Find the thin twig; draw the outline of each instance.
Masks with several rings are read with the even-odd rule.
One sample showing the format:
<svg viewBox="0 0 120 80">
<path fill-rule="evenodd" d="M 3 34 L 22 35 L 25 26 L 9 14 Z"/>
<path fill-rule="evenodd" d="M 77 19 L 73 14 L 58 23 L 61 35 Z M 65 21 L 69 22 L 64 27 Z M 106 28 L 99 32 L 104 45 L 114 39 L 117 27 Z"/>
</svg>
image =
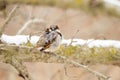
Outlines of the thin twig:
<svg viewBox="0 0 120 80">
<path fill-rule="evenodd" d="M 16 5 L 9 14 L 7 18 L 3 24 L 0 30 L 0 39 L 2 35 L 2 34 L 4 31 L 6 27 L 6 26 L 8 23 L 12 18 L 14 14 L 19 7 L 19 5 Z"/>
<path fill-rule="evenodd" d="M 78 32 L 80 31 L 78 29 L 72 37 L 70 44 L 68 46 L 72 45 L 73 41 L 73 40 Z"/>
<path fill-rule="evenodd" d="M 31 19 L 26 22 L 23 26 L 17 33 L 17 35 L 19 35 L 28 27 L 32 24 L 35 23 L 44 23 L 44 20 L 35 18 L 36 19 Z"/>
<path fill-rule="evenodd" d="M 59 55 L 54 53 L 51 54 L 53 54 L 57 57 L 63 59 L 68 62 L 74 65 L 75 66 L 81 67 L 85 69 L 93 74 L 98 77 L 102 78 L 106 80 L 109 80 L 109 77 L 102 74 L 98 72 L 93 70 L 87 66 L 86 66 L 74 61 L 75 60 L 71 60 L 67 58 L 64 56 Z"/>
<path fill-rule="evenodd" d="M 71 41 L 69 44 L 66 48 L 62 51 L 60 52 L 64 52 L 66 49 L 67 48 L 69 48 L 67 47 L 72 45 L 73 41 L 73 40 L 78 32 L 80 31 L 78 30 L 74 33 L 76 34 L 73 34 Z M 65 74 L 69 79 L 69 76 L 67 72 L 67 66 L 66 68 L 67 63 L 68 62 L 64 61 L 64 68 Z"/>
<path fill-rule="evenodd" d="M 25 24 L 21 27 L 21 29 L 19 29 L 19 31 L 17 32 L 17 35 L 19 35 L 22 34 L 25 29 L 27 29 L 31 24 L 34 24 L 34 23 L 45 23 L 45 19 L 47 15 L 49 10 L 46 11 L 45 14 L 42 16 L 42 18 L 40 19 L 39 18 L 35 18 L 33 17 L 33 8 L 32 11 L 30 12 L 30 17 L 29 17 L 29 20 L 27 22 L 25 22 Z M 34 8 L 34 7 L 33 7 Z M 43 26 L 42 27 L 43 27 Z"/>
</svg>

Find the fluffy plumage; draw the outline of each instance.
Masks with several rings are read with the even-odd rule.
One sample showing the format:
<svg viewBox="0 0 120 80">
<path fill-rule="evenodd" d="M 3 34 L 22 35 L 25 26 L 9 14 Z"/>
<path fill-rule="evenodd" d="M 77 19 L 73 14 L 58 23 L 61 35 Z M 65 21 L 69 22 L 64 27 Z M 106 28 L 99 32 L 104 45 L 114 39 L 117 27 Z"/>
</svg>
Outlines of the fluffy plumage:
<svg viewBox="0 0 120 80">
<path fill-rule="evenodd" d="M 37 46 L 36 46 L 38 50 L 42 51 L 51 52 L 52 52 L 58 49 L 60 45 L 60 43 L 62 39 L 62 35 L 60 31 L 58 26 L 56 25 L 51 25 L 50 28 L 47 28 L 44 33 L 40 36 L 40 38 L 37 43 Z"/>
</svg>

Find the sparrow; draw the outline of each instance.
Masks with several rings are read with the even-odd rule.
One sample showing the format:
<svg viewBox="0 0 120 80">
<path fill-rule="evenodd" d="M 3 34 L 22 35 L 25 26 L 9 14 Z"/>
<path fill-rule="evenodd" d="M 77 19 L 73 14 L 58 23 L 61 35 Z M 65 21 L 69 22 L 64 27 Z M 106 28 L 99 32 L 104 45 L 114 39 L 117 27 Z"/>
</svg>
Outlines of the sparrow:
<svg viewBox="0 0 120 80">
<path fill-rule="evenodd" d="M 36 46 L 38 50 L 46 52 L 53 52 L 57 50 L 60 46 L 61 41 L 63 36 L 62 35 L 62 34 L 59 29 L 58 25 L 52 25 L 48 28 L 46 28 L 46 29 L 40 37 L 38 41 Z"/>
</svg>

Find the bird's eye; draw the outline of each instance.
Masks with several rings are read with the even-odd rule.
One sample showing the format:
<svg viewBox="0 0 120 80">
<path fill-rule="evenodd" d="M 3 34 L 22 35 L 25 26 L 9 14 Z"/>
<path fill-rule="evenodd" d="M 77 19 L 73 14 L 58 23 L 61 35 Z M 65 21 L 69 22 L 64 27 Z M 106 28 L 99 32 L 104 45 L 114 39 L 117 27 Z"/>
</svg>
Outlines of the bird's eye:
<svg viewBox="0 0 120 80">
<path fill-rule="evenodd" d="M 50 30 L 53 30 L 51 27 Z"/>
<path fill-rule="evenodd" d="M 50 32 L 48 28 L 47 28 L 45 32 L 46 32 L 47 35 L 49 32 Z"/>
<path fill-rule="evenodd" d="M 58 25 L 56 25 L 55 29 L 59 29 Z"/>
</svg>

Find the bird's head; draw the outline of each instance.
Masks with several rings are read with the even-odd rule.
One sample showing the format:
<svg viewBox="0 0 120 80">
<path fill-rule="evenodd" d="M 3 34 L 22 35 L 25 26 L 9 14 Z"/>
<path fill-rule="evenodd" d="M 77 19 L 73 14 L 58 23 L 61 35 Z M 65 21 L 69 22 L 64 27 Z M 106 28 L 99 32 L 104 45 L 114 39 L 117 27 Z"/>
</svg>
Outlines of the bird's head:
<svg viewBox="0 0 120 80">
<path fill-rule="evenodd" d="M 51 31 L 59 30 L 59 29 L 58 25 L 51 25 L 50 28 Z"/>
<path fill-rule="evenodd" d="M 62 34 L 59 29 L 58 25 L 51 25 L 50 28 L 51 31 L 54 31 L 60 35 L 62 39 Z"/>
<path fill-rule="evenodd" d="M 45 33 L 48 34 L 49 34 L 51 30 L 48 28 L 46 28 Z"/>
</svg>

